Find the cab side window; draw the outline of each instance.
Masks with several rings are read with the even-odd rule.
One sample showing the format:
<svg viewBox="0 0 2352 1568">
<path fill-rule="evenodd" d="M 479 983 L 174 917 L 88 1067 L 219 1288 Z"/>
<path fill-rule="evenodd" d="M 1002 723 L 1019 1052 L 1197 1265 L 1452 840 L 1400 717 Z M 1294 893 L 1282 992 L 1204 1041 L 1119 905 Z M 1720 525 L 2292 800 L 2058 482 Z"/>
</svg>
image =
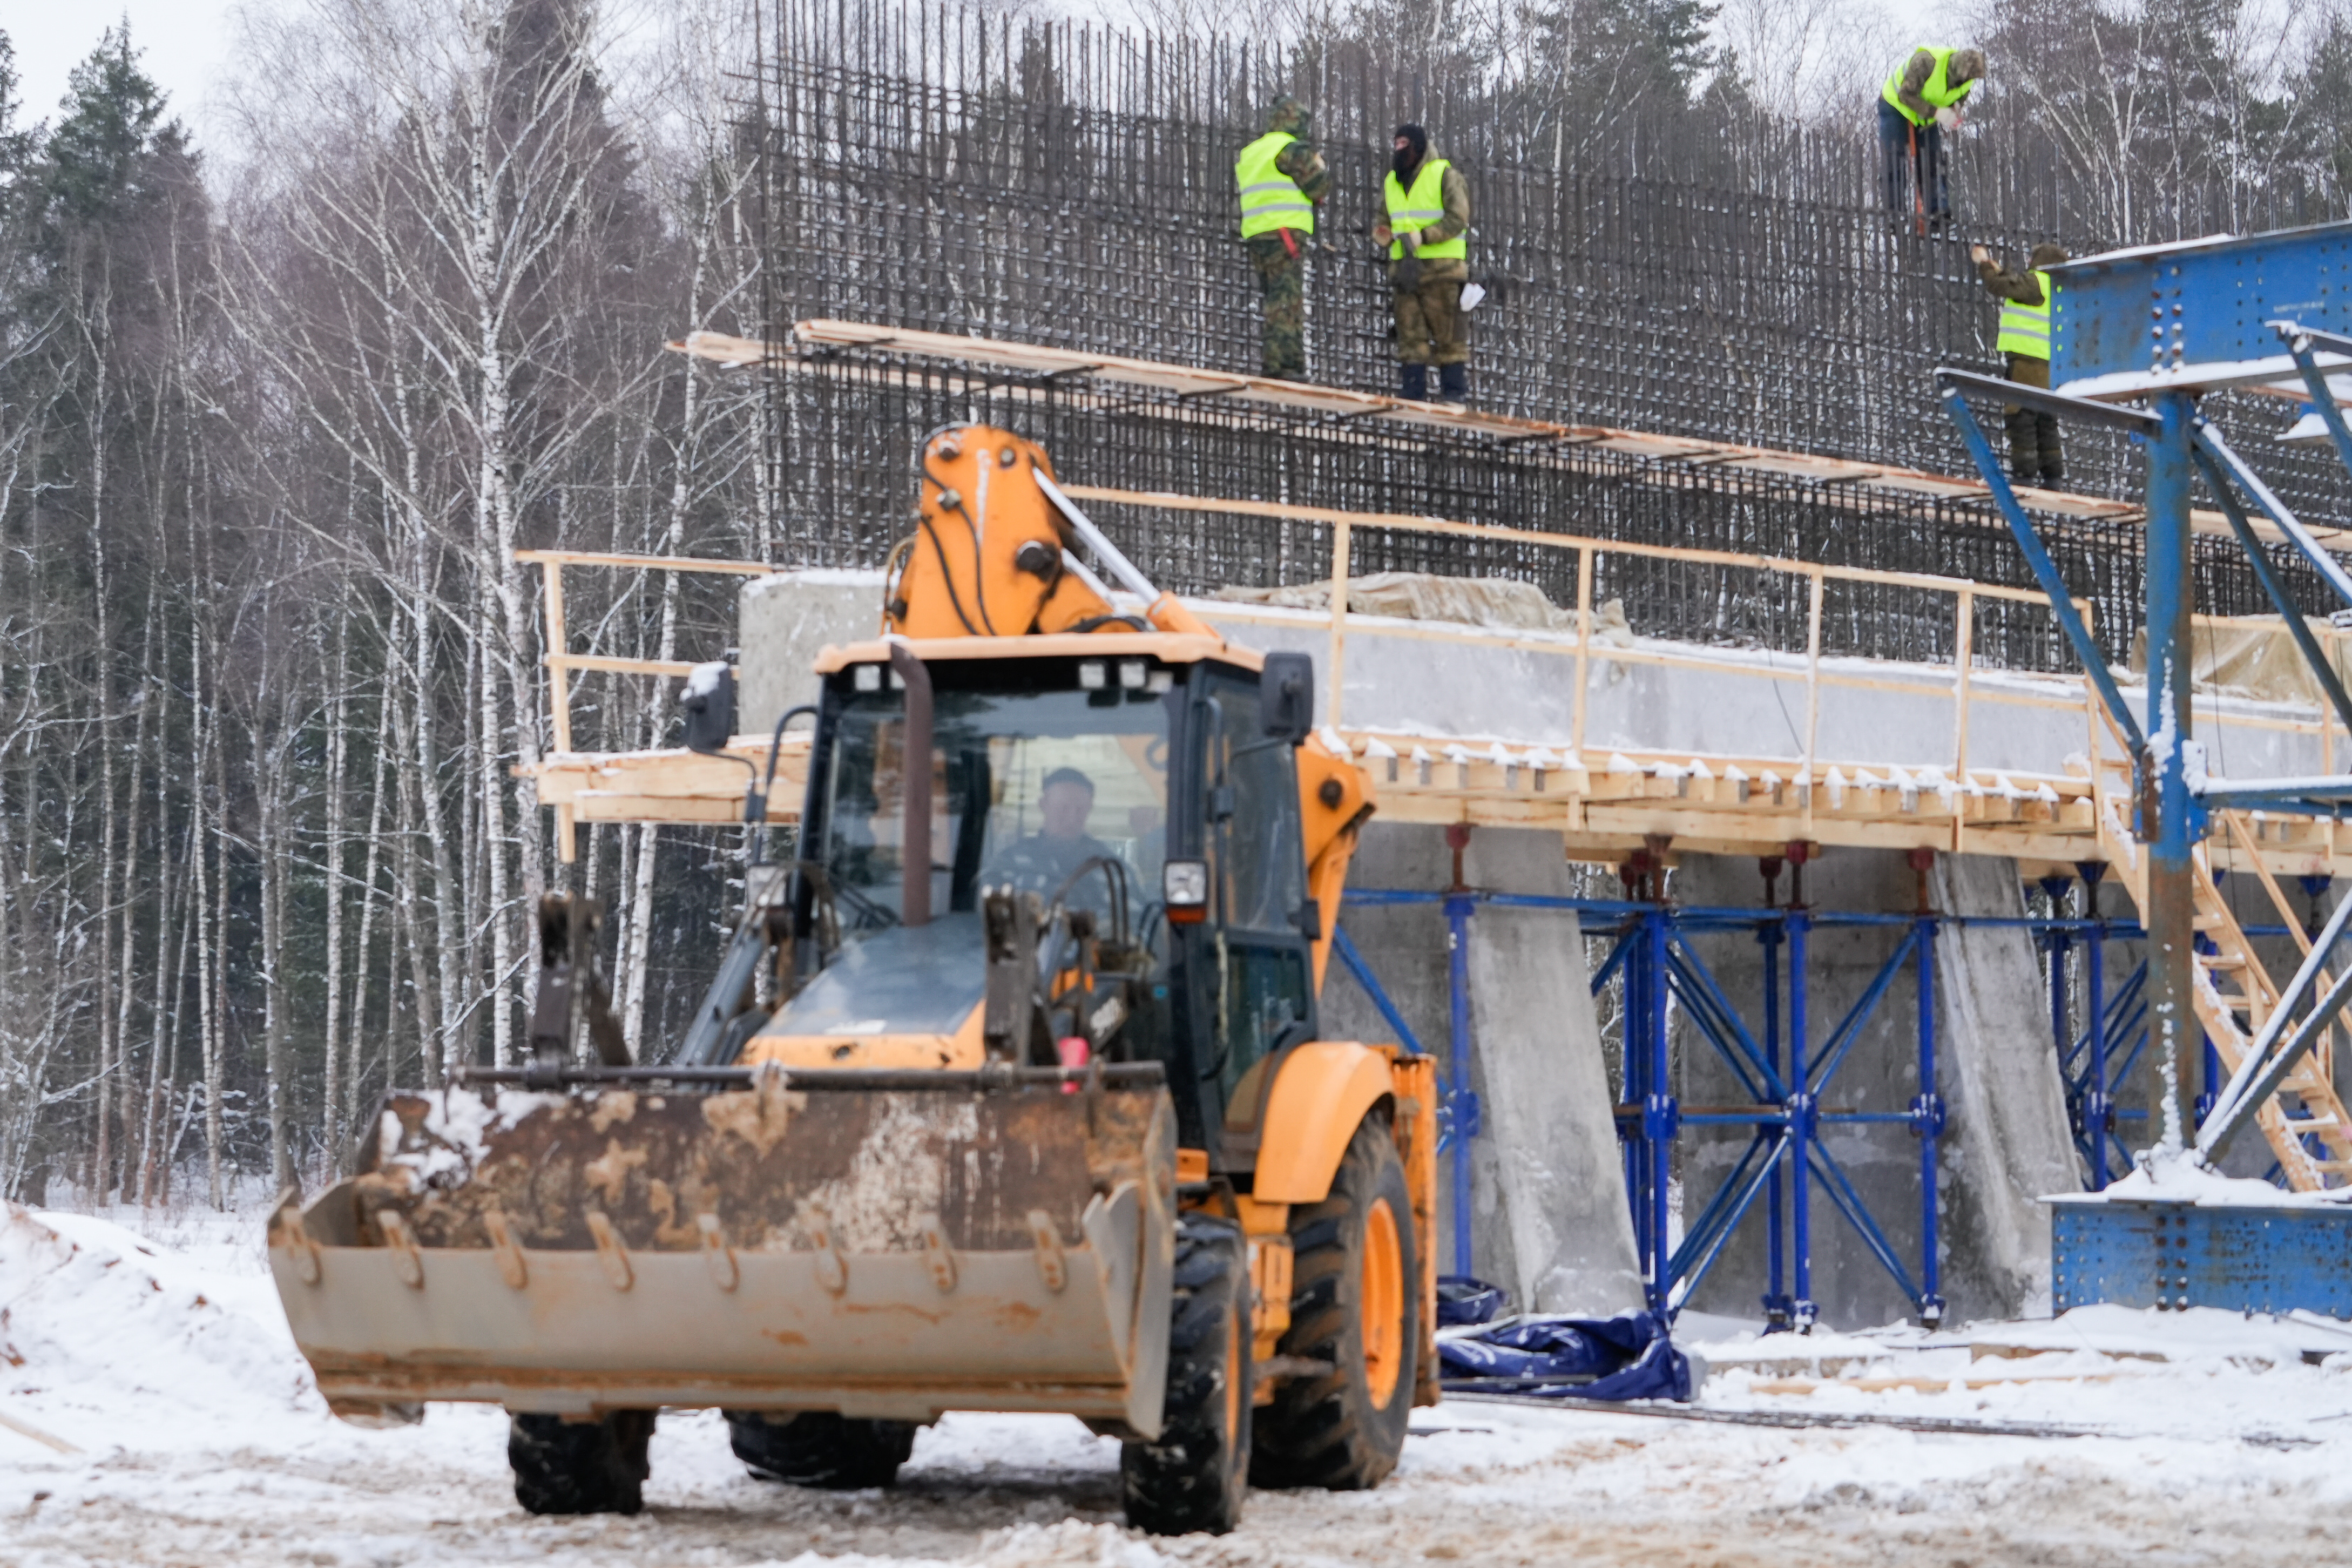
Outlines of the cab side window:
<svg viewBox="0 0 2352 1568">
<path fill-rule="evenodd" d="M 1217 676 L 1208 688 L 1214 716 L 1207 735 L 1211 814 L 1209 845 L 1220 933 L 1216 1017 L 1219 1079 L 1230 1113 L 1254 1121 L 1258 1097 L 1251 1076 L 1289 1031 L 1312 1022 L 1310 957 L 1297 921 L 1307 895 L 1295 753 L 1287 742 L 1269 741 L 1262 732 L 1259 694 L 1255 684 Z"/>
</svg>

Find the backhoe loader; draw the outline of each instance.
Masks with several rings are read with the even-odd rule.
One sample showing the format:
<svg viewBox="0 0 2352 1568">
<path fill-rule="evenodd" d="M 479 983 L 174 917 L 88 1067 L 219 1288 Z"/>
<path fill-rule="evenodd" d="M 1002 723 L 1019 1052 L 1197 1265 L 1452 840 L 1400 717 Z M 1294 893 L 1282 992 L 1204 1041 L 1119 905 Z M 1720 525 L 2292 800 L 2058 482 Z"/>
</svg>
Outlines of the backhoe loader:
<svg viewBox="0 0 2352 1568">
<path fill-rule="evenodd" d="M 657 1411 L 717 1406 L 754 1473 L 806 1486 L 889 1485 L 922 1426 L 950 1411 L 1064 1412 L 1119 1440 L 1127 1517 L 1150 1532 L 1231 1530 L 1248 1486 L 1371 1487 L 1395 1466 L 1412 1405 L 1433 1403 L 1435 1065 L 1430 1058 L 1321 1037 L 1317 1009 L 1356 834 L 1372 810 L 1366 776 L 1315 735 L 1311 660 L 1232 646 L 1146 580 L 1062 492 L 1040 447 L 1001 428 L 941 428 L 921 443 L 918 522 L 891 561 L 877 639 L 824 651 L 819 700 L 779 719 L 747 784 L 747 897 L 706 1000 L 674 1046 L 630 1061 L 596 971 L 594 910 L 556 894 L 541 907 L 542 963 L 525 1066 L 461 1071 L 446 1088 L 388 1094 L 344 1183 L 271 1217 L 270 1262 L 296 1338 L 336 1413 L 362 1424 L 415 1420 L 427 1400 L 503 1405 L 517 1499 L 540 1514 L 637 1510 Z M 812 723 L 793 859 L 764 862 L 766 800 L 788 727 Z M 702 667 L 685 694 L 688 750 L 724 754 L 734 726 L 731 670 Z M 1135 598 L 1117 599 L 1082 550 Z"/>
</svg>

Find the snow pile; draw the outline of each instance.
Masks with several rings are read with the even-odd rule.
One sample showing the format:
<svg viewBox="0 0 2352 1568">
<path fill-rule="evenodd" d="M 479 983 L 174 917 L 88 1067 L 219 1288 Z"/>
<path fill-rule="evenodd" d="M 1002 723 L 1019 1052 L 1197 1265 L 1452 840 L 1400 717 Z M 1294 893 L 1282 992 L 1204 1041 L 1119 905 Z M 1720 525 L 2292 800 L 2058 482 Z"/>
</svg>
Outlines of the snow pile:
<svg viewBox="0 0 2352 1568">
<path fill-rule="evenodd" d="M 0 1384 L 12 1412 L 88 1452 L 231 1446 L 249 1436 L 282 1443 L 289 1422 L 327 1418 L 324 1406 L 282 1321 L 222 1301 L 211 1272 L 151 1247 L 132 1233 L 103 1219 L 0 1205 Z"/>
<path fill-rule="evenodd" d="M 2187 1368 L 2295 1366 L 2311 1358 L 2352 1352 L 2352 1325 L 2302 1310 L 2281 1316 L 2246 1314 L 2208 1307 L 2161 1310 L 2104 1303 L 2074 1308 L 2050 1321 L 2007 1324 L 1977 1335 L 1974 1344 L 2000 1347 L 2000 1353 L 2094 1352 L 2104 1357 L 2168 1363 Z"/>
<path fill-rule="evenodd" d="M 2091 1204 L 2166 1201 L 2204 1206 L 2340 1208 L 2352 1199 L 2352 1190 L 2302 1193 L 2284 1190 L 2260 1180 L 2227 1176 L 2205 1164 L 2201 1158 L 2187 1153 L 2172 1159 L 2148 1159 L 2099 1193 L 2059 1194 L 2040 1200 L 2048 1203 Z"/>
<path fill-rule="evenodd" d="M 416 1187 L 452 1186 L 463 1183 L 484 1157 L 491 1136 L 510 1130 L 539 1109 L 564 1104 L 563 1096 L 536 1092 L 503 1090 L 487 1099 L 480 1094 L 446 1089 L 429 1099 L 430 1107 L 414 1141 L 409 1140 L 398 1114 L 388 1109 L 382 1113 L 378 1129 L 378 1161 L 380 1168 L 407 1170 Z M 634 1110 L 635 1098 L 625 1090 L 605 1096 L 594 1122 L 600 1132 L 611 1121 L 625 1120 Z"/>
<path fill-rule="evenodd" d="M 985 1536 L 975 1562 L 977 1568 L 1172 1568 L 1171 1561 L 1147 1542 L 1111 1524 L 1068 1520 L 1051 1525 L 1026 1523 Z"/>
</svg>

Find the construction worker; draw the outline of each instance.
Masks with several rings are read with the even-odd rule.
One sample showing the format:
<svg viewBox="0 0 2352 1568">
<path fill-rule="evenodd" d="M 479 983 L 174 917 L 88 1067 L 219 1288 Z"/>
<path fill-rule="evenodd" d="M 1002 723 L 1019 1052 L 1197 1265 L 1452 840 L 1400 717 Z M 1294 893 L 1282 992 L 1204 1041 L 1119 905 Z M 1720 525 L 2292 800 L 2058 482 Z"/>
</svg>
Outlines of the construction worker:
<svg viewBox="0 0 2352 1568">
<path fill-rule="evenodd" d="M 1921 46 L 1896 66 L 1885 85 L 1878 109 L 1885 201 L 1898 221 L 1908 216 L 1938 232 L 1949 217 L 1948 188 L 1942 156 L 1942 139 L 1946 132 L 1957 132 L 1961 122 L 1959 106 L 1985 74 L 1986 58 L 1979 49 Z"/>
<path fill-rule="evenodd" d="M 1970 255 L 1987 289 L 2002 301 L 1998 326 L 1997 349 L 2005 358 L 2008 380 L 2044 390 L 2050 386 L 2053 286 L 2043 269 L 2067 261 L 2069 253 L 2058 244 L 2045 242 L 2033 247 L 2024 271 L 2009 271 L 1998 264 L 1983 246 L 1972 247 Z M 2012 404 L 2003 408 L 2011 449 L 2011 474 L 2017 482 L 2053 489 L 2063 481 L 2063 458 L 2057 420 L 2053 414 Z"/>
<path fill-rule="evenodd" d="M 1241 208 L 1241 238 L 1260 283 L 1263 306 L 1262 374 L 1270 378 L 1302 380 L 1305 374 L 1303 269 L 1315 230 L 1315 208 L 1329 188 L 1330 175 L 1323 159 L 1306 141 L 1311 127 L 1311 112 L 1297 98 L 1285 93 L 1269 107 L 1265 132 L 1243 149 L 1234 164 Z"/>
<path fill-rule="evenodd" d="M 1395 129 L 1391 169 L 1384 182 L 1386 218 L 1374 226 L 1375 242 L 1389 247 L 1391 282 L 1402 396 L 1419 401 L 1429 398 L 1428 368 L 1437 366 L 1440 381 L 1438 400 L 1460 406 L 1467 400 L 1468 325 L 1460 303 L 1468 273 L 1466 234 L 1472 217 L 1466 183 L 1446 160 L 1431 155 L 1426 131 L 1410 122 Z"/>
</svg>

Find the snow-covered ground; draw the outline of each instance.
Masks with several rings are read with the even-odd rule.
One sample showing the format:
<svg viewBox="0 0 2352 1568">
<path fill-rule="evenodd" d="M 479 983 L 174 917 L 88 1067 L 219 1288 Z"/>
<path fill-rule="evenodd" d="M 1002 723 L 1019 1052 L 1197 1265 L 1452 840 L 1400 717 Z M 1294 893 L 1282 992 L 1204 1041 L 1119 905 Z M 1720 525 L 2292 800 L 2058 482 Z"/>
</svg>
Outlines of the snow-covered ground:
<svg viewBox="0 0 2352 1568">
<path fill-rule="evenodd" d="M 1930 1338 L 1911 1331 L 1716 1342 L 1700 1409 L 2096 1429 L 2067 1436 L 1915 1431 L 1881 1424 L 1808 1430 L 1459 1401 L 1417 1414 L 1400 1474 L 1370 1494 L 1258 1493 L 1234 1536 L 1149 1541 L 1118 1526 L 1115 1446 L 1059 1417 L 953 1417 L 922 1433 L 900 1486 L 890 1492 L 814 1493 L 753 1480 L 732 1459 L 714 1413 L 665 1416 L 654 1443 L 646 1512 L 634 1519 L 532 1520 L 512 1502 L 498 1411 L 436 1405 L 420 1427 L 363 1432 L 329 1417 L 288 1337 L 263 1261 L 257 1220 L 183 1222 L 140 1237 L 102 1218 L 0 1210 L 0 1563 L 373 1564 L 510 1563 L 654 1565 L 907 1563 L 1108 1565 L 1393 1563 L 1937 1565 L 2352 1562 L 2338 1524 L 2352 1496 L 2352 1334 L 2331 1323 L 2095 1310 L 2053 1323 L 2006 1325 Z"/>
</svg>

